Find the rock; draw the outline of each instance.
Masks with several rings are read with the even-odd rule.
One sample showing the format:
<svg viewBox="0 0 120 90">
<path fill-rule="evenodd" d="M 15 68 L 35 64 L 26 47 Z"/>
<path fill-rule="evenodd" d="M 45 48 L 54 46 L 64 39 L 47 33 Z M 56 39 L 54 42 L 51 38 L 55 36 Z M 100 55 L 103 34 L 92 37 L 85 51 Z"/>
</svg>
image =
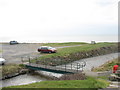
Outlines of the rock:
<svg viewBox="0 0 120 90">
<path fill-rule="evenodd" d="M 19 73 L 21 74 L 29 72 L 28 71 L 28 69 L 22 69 Z"/>
</svg>

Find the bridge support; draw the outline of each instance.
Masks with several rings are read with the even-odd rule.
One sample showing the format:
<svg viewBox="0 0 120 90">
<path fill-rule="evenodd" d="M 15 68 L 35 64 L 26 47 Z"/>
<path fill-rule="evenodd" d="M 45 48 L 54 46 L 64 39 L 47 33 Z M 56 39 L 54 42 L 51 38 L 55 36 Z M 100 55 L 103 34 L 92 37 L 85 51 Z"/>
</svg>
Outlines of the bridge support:
<svg viewBox="0 0 120 90">
<path fill-rule="evenodd" d="M 32 69 L 28 69 L 30 70 L 27 72 L 32 73 L 34 73 L 36 71 Z"/>
</svg>

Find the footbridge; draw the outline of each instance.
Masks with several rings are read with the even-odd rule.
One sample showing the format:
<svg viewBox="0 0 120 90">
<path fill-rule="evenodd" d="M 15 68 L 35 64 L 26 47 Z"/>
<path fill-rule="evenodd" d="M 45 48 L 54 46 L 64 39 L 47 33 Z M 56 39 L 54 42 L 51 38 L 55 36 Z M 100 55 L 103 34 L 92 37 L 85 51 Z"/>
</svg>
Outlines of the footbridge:
<svg viewBox="0 0 120 90">
<path fill-rule="evenodd" d="M 76 63 L 72 64 L 72 63 L 68 65 L 67 64 L 63 65 L 56 66 L 44 65 L 33 63 L 24 63 L 25 67 L 31 70 L 37 71 L 35 70 L 44 71 L 56 73 L 59 73 L 64 74 L 69 73 L 70 74 L 79 73 L 83 71 L 83 67 L 85 67 L 86 63 L 84 62 L 80 62 L 82 63 L 78 63 L 74 64 Z"/>
</svg>

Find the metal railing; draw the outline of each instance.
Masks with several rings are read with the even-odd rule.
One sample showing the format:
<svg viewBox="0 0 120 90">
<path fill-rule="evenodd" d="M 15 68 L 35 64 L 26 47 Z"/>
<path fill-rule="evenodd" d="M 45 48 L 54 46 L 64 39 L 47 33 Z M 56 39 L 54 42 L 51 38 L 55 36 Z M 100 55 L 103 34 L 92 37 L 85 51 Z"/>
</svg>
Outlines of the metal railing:
<svg viewBox="0 0 120 90">
<path fill-rule="evenodd" d="M 66 64 L 68 63 L 66 62 L 65 61 L 64 65 L 58 65 L 60 66 L 54 65 L 55 66 L 45 64 L 41 64 L 41 63 L 40 59 L 39 61 L 37 57 L 24 56 L 26 57 L 21 57 L 21 59 L 22 63 L 27 62 L 28 62 L 29 65 L 33 65 L 31 64 L 37 65 L 34 67 L 40 67 L 40 65 L 47 69 L 47 68 L 50 69 L 59 70 L 63 71 L 64 70 L 66 72 L 72 70 L 77 71 L 75 72 L 83 71 L 83 69 L 86 65 L 86 62 L 84 61 L 77 63 Z M 45 60 L 44 60 L 41 62 L 45 63 Z M 33 63 L 32 60 L 35 60 Z M 53 61 L 50 62 L 53 63 Z M 61 61 L 60 60 L 60 62 L 61 62 Z"/>
</svg>

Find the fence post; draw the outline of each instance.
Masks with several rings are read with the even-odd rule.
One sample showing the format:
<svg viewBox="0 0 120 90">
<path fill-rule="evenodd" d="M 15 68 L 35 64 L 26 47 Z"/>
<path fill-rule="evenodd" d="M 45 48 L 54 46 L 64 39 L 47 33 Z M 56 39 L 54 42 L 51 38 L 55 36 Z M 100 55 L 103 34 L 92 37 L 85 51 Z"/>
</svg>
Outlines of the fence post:
<svg viewBox="0 0 120 90">
<path fill-rule="evenodd" d="M 62 69 L 62 58 L 61 60 L 61 71 Z"/>
<path fill-rule="evenodd" d="M 78 71 L 78 62 L 77 64 L 77 73 Z"/>
<path fill-rule="evenodd" d="M 36 65 L 37 63 L 37 56 L 36 58 Z"/>
<path fill-rule="evenodd" d="M 30 60 L 30 56 L 29 59 L 29 66 L 31 64 Z"/>
<path fill-rule="evenodd" d="M 37 68 L 38 66 L 38 61 L 37 60 L 38 60 L 36 56 L 36 62 Z"/>
<path fill-rule="evenodd" d="M 22 65 L 23 63 L 23 57 L 21 57 Z"/>
<path fill-rule="evenodd" d="M 82 70 L 83 72 L 83 67 L 84 67 L 82 64 Z"/>
<path fill-rule="evenodd" d="M 45 64 L 45 68 L 47 68 L 47 64 Z"/>
<path fill-rule="evenodd" d="M 44 62 L 44 67 L 46 67 L 45 63 L 45 59 Z"/>
<path fill-rule="evenodd" d="M 65 73 L 66 71 L 66 62 L 65 64 Z"/>
<path fill-rule="evenodd" d="M 56 69 L 56 64 L 55 66 L 55 71 Z"/>
<path fill-rule="evenodd" d="M 71 64 L 71 71 L 72 69 L 72 62 Z"/>
</svg>

